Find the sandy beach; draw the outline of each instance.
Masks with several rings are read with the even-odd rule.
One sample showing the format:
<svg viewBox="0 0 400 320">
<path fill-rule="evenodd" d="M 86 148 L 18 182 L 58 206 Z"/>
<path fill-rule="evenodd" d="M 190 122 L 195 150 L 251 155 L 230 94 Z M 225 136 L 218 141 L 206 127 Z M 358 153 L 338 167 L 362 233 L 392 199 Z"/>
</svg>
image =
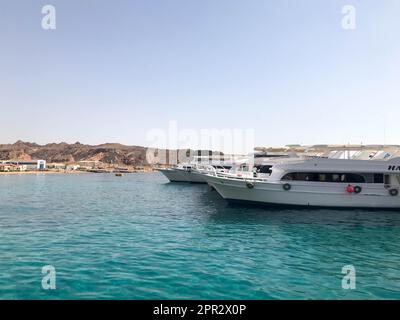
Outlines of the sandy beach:
<svg viewBox="0 0 400 320">
<path fill-rule="evenodd" d="M 20 171 L 10 172 L 0 172 L 0 175 L 18 175 L 37 174 L 87 174 L 91 172 L 84 171 L 80 171 L 76 170 L 74 171 L 24 171 L 18 172 Z"/>
</svg>

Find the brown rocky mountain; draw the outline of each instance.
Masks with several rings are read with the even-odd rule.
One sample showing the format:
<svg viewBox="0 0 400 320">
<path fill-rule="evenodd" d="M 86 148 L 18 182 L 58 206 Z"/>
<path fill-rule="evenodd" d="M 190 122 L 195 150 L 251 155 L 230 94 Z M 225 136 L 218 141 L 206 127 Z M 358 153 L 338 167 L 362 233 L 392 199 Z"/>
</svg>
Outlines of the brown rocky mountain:
<svg viewBox="0 0 400 320">
<path fill-rule="evenodd" d="M 13 144 L 0 144 L 0 160 L 24 160 L 43 159 L 48 162 L 71 163 L 82 161 L 99 161 L 103 163 L 111 164 L 137 166 L 152 164 L 156 163 L 165 164 L 169 159 L 159 161 L 155 160 L 151 163 L 148 162 L 146 155 L 149 149 L 139 146 L 129 146 L 116 143 L 107 143 L 99 145 L 88 145 L 77 142 L 73 144 L 69 144 L 64 142 L 58 143 L 50 143 L 45 145 L 41 145 L 34 143 L 19 141 Z M 218 151 L 213 154 L 220 154 Z M 179 152 L 175 150 L 171 153 Z"/>
</svg>

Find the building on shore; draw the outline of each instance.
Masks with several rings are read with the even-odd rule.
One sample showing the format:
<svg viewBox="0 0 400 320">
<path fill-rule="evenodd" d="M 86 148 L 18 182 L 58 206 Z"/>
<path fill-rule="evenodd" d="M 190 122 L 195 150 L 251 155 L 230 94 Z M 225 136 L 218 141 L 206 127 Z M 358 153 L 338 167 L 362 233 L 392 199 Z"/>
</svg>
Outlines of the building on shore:
<svg viewBox="0 0 400 320">
<path fill-rule="evenodd" d="M 46 161 L 44 160 L 31 160 L 27 161 L 11 160 L 6 160 L 8 161 L 3 161 L 2 164 L 9 165 L 13 165 L 25 168 L 24 172 L 25 171 L 42 170 L 46 170 Z"/>
<path fill-rule="evenodd" d="M 82 169 L 93 169 L 97 168 L 101 166 L 101 162 L 96 160 L 83 160 L 79 161 L 75 164 L 77 165 Z"/>
<path fill-rule="evenodd" d="M 80 169 L 80 165 L 74 164 L 70 164 L 66 165 L 65 169 L 68 171 L 75 171 Z"/>
<path fill-rule="evenodd" d="M 48 163 L 46 167 L 49 169 L 61 170 L 65 170 L 67 165 L 64 163 Z"/>
<path fill-rule="evenodd" d="M 22 172 L 27 170 L 27 167 L 24 165 L 19 165 L 7 163 L 1 163 L 0 166 L 0 172 Z"/>
</svg>

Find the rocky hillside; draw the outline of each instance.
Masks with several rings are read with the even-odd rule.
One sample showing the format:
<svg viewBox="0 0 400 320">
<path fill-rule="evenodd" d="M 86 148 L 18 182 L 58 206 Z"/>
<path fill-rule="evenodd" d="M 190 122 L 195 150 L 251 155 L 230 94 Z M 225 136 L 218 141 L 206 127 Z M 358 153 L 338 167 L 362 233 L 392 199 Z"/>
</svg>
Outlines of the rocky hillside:
<svg viewBox="0 0 400 320">
<path fill-rule="evenodd" d="M 0 144 L 0 160 L 21 160 L 44 159 L 49 163 L 53 162 L 64 163 L 72 163 L 80 161 L 99 161 L 103 163 L 111 164 L 135 166 L 147 165 L 149 164 L 146 156 L 147 148 L 139 146 L 128 146 L 116 143 L 107 143 L 99 145 L 87 145 L 77 142 L 73 144 L 63 143 L 53 143 L 42 145 L 28 142 L 18 141 L 13 144 Z M 166 161 L 158 161 L 163 165 Z M 176 150 L 171 152 L 176 153 Z"/>
<path fill-rule="evenodd" d="M 21 160 L 44 159 L 48 162 L 52 162 L 71 163 L 84 160 L 96 160 L 105 163 L 113 164 L 138 165 L 142 165 L 146 164 L 146 148 L 138 146 L 127 146 L 119 144 L 104 144 L 95 146 L 82 144 L 78 142 L 73 144 L 63 143 L 52 143 L 44 145 L 40 145 L 33 143 L 18 141 L 13 144 L 0 144 L 0 160 Z"/>
</svg>

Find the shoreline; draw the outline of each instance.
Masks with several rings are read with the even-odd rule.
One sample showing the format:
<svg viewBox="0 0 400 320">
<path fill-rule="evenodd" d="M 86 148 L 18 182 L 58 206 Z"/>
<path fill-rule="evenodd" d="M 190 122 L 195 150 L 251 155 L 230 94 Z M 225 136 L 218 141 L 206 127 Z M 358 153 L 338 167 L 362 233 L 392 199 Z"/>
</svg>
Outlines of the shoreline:
<svg viewBox="0 0 400 320">
<path fill-rule="evenodd" d="M 80 174 L 89 173 L 91 172 L 79 171 L 81 172 L 69 171 L 20 171 L 14 171 L 10 172 L 0 172 L 0 175 L 17 175 L 36 174 Z"/>
<path fill-rule="evenodd" d="M 77 171 L 18 171 L 4 172 L 0 172 L 0 176 L 3 175 L 19 175 L 48 174 L 88 174 L 101 173 L 114 174 L 119 172 L 99 172 L 81 171 L 75 170 Z M 121 174 L 140 173 L 150 173 L 155 171 L 138 171 L 136 172 L 124 172 Z"/>
</svg>

